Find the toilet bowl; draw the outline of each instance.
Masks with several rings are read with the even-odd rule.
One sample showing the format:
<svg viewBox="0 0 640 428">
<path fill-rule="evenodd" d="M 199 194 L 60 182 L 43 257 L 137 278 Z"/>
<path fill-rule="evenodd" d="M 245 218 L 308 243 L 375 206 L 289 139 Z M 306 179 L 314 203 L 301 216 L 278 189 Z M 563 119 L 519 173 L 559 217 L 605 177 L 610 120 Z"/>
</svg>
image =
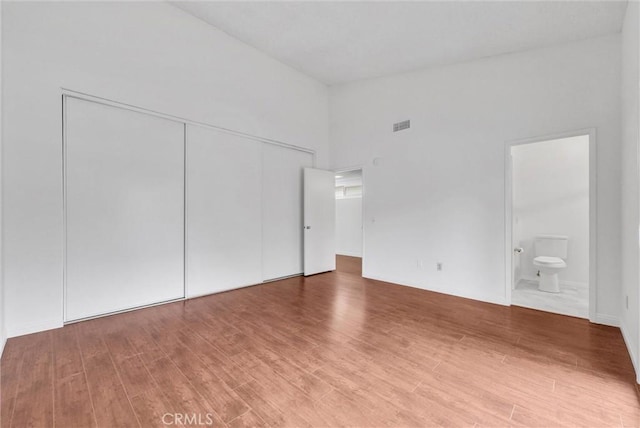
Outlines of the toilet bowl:
<svg viewBox="0 0 640 428">
<path fill-rule="evenodd" d="M 559 272 L 566 268 L 567 265 L 565 261 L 557 257 L 539 256 L 534 258 L 533 264 L 539 271 L 539 290 L 547 292 L 559 293 L 560 291 L 558 275 Z"/>
<path fill-rule="evenodd" d="M 546 292 L 559 293 L 560 290 L 558 274 L 568 266 L 565 260 L 567 256 L 568 237 L 556 235 L 542 235 L 535 238 L 535 256 L 533 263 L 539 273 L 539 290 Z"/>
</svg>

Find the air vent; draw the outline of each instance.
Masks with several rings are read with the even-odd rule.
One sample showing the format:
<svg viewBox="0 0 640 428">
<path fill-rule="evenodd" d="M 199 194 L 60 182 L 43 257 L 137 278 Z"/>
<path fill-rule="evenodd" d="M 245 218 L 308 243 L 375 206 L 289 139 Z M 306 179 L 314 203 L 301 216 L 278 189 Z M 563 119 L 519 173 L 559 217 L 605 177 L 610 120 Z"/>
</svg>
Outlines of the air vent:
<svg viewBox="0 0 640 428">
<path fill-rule="evenodd" d="M 393 127 L 393 132 L 397 132 L 402 130 L 409 129 L 410 127 L 410 120 L 406 120 L 406 121 L 399 122 L 394 124 Z"/>
</svg>

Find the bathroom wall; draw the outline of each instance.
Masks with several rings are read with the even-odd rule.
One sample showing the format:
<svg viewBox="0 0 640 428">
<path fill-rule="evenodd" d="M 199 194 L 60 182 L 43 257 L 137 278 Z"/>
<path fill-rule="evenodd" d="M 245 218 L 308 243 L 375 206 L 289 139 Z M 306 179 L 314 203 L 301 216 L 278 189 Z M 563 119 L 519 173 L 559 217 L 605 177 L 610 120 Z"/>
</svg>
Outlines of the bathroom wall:
<svg viewBox="0 0 640 428">
<path fill-rule="evenodd" d="M 336 254 L 357 257 L 362 257 L 362 241 L 363 237 L 362 230 L 362 197 L 352 197 L 348 198 L 336 199 Z"/>
<path fill-rule="evenodd" d="M 575 137 L 516 146 L 512 148 L 513 219 L 514 223 L 514 243 L 525 249 L 519 256 L 519 267 L 515 277 L 516 281 L 522 278 L 534 279 L 538 269 L 533 265 L 534 251 L 534 236 L 543 234 L 564 235 L 569 236 L 567 266 L 559 275 L 561 281 L 584 284 L 588 284 L 589 274 L 589 136 Z"/>
<path fill-rule="evenodd" d="M 366 180 L 363 276 L 465 297 L 505 304 L 507 285 L 505 255 L 512 248 L 505 248 L 505 146 L 506 142 L 595 127 L 597 131 L 597 275 L 596 322 L 618 324 L 620 304 L 620 35 L 614 35 L 571 43 L 330 87 L 330 153 L 334 170 L 364 164 Z M 411 119 L 411 129 L 392 133 L 393 122 Z M 443 262 L 441 272 L 436 269 L 436 262 Z"/>
</svg>

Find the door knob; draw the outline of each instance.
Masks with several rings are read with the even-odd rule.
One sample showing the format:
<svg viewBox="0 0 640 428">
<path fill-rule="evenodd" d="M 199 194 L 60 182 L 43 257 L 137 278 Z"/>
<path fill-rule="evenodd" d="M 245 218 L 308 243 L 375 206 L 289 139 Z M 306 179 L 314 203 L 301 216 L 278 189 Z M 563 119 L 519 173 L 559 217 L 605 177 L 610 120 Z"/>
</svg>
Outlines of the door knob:
<svg viewBox="0 0 640 428">
<path fill-rule="evenodd" d="M 311 226 L 305 226 L 304 229 L 311 229 Z"/>
</svg>

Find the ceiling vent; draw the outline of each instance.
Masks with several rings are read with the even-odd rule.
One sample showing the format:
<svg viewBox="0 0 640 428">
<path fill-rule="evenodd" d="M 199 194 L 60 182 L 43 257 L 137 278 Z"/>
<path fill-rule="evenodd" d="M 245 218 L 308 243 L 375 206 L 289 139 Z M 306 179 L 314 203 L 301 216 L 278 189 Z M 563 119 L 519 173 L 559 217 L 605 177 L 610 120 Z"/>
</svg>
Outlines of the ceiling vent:
<svg viewBox="0 0 640 428">
<path fill-rule="evenodd" d="M 406 121 L 399 122 L 394 124 L 393 127 L 393 132 L 397 132 L 402 130 L 409 129 L 410 127 L 410 120 L 406 120 Z"/>
</svg>

